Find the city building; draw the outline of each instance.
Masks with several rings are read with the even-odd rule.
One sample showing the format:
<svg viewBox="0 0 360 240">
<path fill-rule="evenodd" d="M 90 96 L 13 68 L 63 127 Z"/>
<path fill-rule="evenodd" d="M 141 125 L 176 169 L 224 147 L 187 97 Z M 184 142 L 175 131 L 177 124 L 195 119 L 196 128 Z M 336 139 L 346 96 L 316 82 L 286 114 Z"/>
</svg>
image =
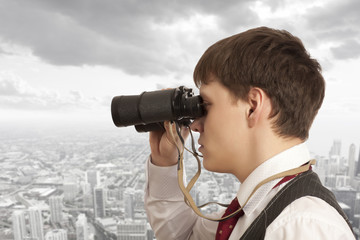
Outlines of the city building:
<svg viewBox="0 0 360 240">
<path fill-rule="evenodd" d="M 63 197 L 61 196 L 53 196 L 49 198 L 50 213 L 51 217 L 51 222 L 54 223 L 61 223 L 62 219 L 62 209 L 63 205 L 62 203 Z"/>
<path fill-rule="evenodd" d="M 334 155 L 330 156 L 328 168 L 329 170 L 328 175 L 335 175 L 339 173 L 340 173 L 340 156 L 338 155 Z"/>
<path fill-rule="evenodd" d="M 354 178 L 352 182 L 352 186 L 355 190 L 360 191 L 360 152 L 359 150 L 359 155 L 358 159 L 357 164 L 354 165 L 356 165 L 355 168 Z"/>
<path fill-rule="evenodd" d="M 100 184 L 100 175 L 99 171 L 95 170 L 89 170 L 87 171 L 86 172 L 86 182 L 90 184 L 91 188 L 91 191 L 97 186 Z"/>
<path fill-rule="evenodd" d="M 330 157 L 336 155 L 336 156 L 340 156 L 341 152 L 341 141 L 339 140 L 334 140 L 333 144 L 330 150 L 329 155 Z"/>
<path fill-rule="evenodd" d="M 100 187 L 95 187 L 94 190 L 94 212 L 95 218 L 102 218 L 106 216 L 105 212 L 106 200 L 106 196 L 104 188 Z"/>
<path fill-rule="evenodd" d="M 81 185 L 82 194 L 83 204 L 84 207 L 93 207 L 93 190 L 88 182 L 82 182 Z"/>
<path fill-rule="evenodd" d="M 67 231 L 63 229 L 54 229 L 54 230 L 47 232 L 45 236 L 45 240 L 67 240 Z"/>
<path fill-rule="evenodd" d="M 357 165 L 354 175 L 358 177 L 360 177 L 360 152 L 359 150 L 358 162 L 357 160 Z"/>
<path fill-rule="evenodd" d="M 92 191 L 90 183 L 86 182 L 81 182 L 80 184 L 81 190 L 83 194 L 92 194 Z"/>
<path fill-rule="evenodd" d="M 347 215 L 352 223 L 353 222 L 356 220 L 354 218 L 356 206 L 356 200 L 357 192 L 354 190 L 347 188 L 338 189 L 332 189 L 332 191 L 334 194 L 338 202 L 346 205 L 347 207 L 348 205 L 347 213 Z M 344 207 L 343 210 L 345 211 Z"/>
<path fill-rule="evenodd" d="M 64 194 L 64 201 L 66 201 L 70 202 L 74 200 L 78 193 L 78 185 L 75 183 L 66 182 L 63 186 Z"/>
<path fill-rule="evenodd" d="M 24 211 L 20 210 L 16 210 L 18 211 L 14 211 L 12 215 L 12 222 L 13 230 L 14 240 L 22 240 L 27 236 L 27 232 L 26 228 Z"/>
<path fill-rule="evenodd" d="M 350 177 L 350 183 L 352 183 L 354 179 L 355 173 L 355 157 L 356 159 L 355 153 L 356 149 L 355 144 L 351 144 L 349 150 L 349 156 L 348 160 L 349 166 L 348 176 Z"/>
<path fill-rule="evenodd" d="M 132 240 L 141 239 L 154 240 L 154 234 L 149 224 L 147 223 L 143 200 L 146 182 L 144 167 L 144 162 L 149 156 L 148 140 L 144 139 L 147 147 L 135 140 L 128 140 L 122 144 L 123 138 L 119 138 L 116 134 L 116 142 L 109 138 L 102 145 L 86 138 L 82 139 L 69 139 L 63 142 L 61 150 L 68 156 L 59 161 L 57 148 L 48 148 L 48 138 L 44 142 L 44 148 L 36 142 L 30 141 L 19 141 L 18 150 L 9 153 L 9 146 L 13 145 L 12 141 L 0 146 L 0 163 L 4 172 L 0 186 L 0 194 L 3 198 L 0 202 L 0 219 L 3 226 L 0 230 L 0 239 L 38 240 L 113 239 Z M 360 154 L 357 145 L 352 144 L 345 147 L 348 152 L 341 154 L 341 141 L 333 141 L 332 148 L 326 156 L 320 156 L 313 154 L 317 161 L 313 169 L 319 176 L 324 185 L 334 193 L 340 205 L 349 217 L 357 239 L 360 235 L 360 161 Z M 214 200 L 218 202 L 230 202 L 238 189 L 240 184 L 237 180 L 224 174 L 211 173 L 204 171 L 196 185 L 191 189 L 191 194 L 198 205 Z M 33 185 L 23 189 L 18 184 L 18 168 L 21 164 L 26 166 L 25 170 L 33 175 L 35 181 Z M 187 183 L 196 172 L 197 161 L 187 161 L 188 178 Z M 202 210 L 206 216 L 218 210 L 217 206 L 211 205 Z M 113 162 L 113 166 L 106 164 L 106 170 L 99 171 L 99 166 L 107 162 Z M 36 154 L 28 154 L 30 148 L 38 149 Z M 54 143 L 58 144 L 59 140 L 56 136 Z M 92 209 L 97 218 L 93 220 Z M 104 175 L 100 182 L 100 172 Z M 36 171 L 29 169 L 32 165 Z M 79 149 L 75 147 L 82 145 Z M 85 212 L 90 215 L 81 214 Z"/>
<path fill-rule="evenodd" d="M 340 174 L 336 174 L 338 175 L 335 175 L 335 187 L 336 189 L 340 189 L 344 187 L 350 186 L 350 180 L 349 176 L 344 175 Z"/>
<path fill-rule="evenodd" d="M 88 226 L 87 219 L 85 215 L 86 214 L 79 214 L 79 215 L 76 222 L 76 239 L 79 240 L 87 240 L 89 239 Z"/>
<path fill-rule="evenodd" d="M 128 188 L 124 191 L 123 196 L 124 194 L 124 205 L 125 213 L 124 211 L 125 217 L 125 219 L 133 219 L 134 217 L 134 194 L 135 192 L 133 188 Z"/>
<path fill-rule="evenodd" d="M 149 223 L 147 223 L 147 240 L 151 240 L 155 239 L 155 235 Z"/>
<path fill-rule="evenodd" d="M 30 235 L 32 239 L 43 240 L 44 240 L 44 235 L 43 228 L 44 228 L 41 210 L 35 207 L 30 207 L 28 211 L 29 217 L 30 231 Z"/>
<path fill-rule="evenodd" d="M 117 228 L 117 240 L 147 240 L 148 238 L 147 222 L 144 220 L 125 220 L 119 222 Z M 149 233 L 151 234 L 150 230 Z"/>
</svg>

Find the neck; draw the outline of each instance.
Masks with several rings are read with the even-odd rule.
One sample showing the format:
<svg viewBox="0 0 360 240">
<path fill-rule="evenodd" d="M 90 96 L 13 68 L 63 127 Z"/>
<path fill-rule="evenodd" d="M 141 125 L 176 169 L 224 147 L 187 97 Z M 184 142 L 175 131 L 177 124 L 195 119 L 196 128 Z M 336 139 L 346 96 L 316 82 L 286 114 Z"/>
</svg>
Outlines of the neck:
<svg viewBox="0 0 360 240">
<path fill-rule="evenodd" d="M 249 155 L 245 161 L 246 162 L 246 166 L 243 165 L 242 168 L 236 168 L 238 169 L 242 169 L 234 174 L 238 179 L 242 183 L 256 168 L 269 159 L 286 150 L 303 142 L 303 140 L 296 138 L 285 138 L 277 136 L 272 136 L 274 137 L 260 138 L 260 141 L 257 141 L 258 143 L 251 144 L 249 147 Z"/>
</svg>

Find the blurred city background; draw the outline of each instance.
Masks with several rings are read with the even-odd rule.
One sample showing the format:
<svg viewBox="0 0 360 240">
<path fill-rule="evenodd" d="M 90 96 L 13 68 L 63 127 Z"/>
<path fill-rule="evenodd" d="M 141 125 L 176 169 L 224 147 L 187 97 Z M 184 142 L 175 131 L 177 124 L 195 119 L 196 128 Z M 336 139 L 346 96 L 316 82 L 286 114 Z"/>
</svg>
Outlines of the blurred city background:
<svg viewBox="0 0 360 240">
<path fill-rule="evenodd" d="M 145 178 L 144 164 L 149 155 L 148 134 L 137 134 L 133 128 L 116 129 L 111 121 L 110 106 L 112 96 L 138 94 L 142 92 L 184 85 L 195 89 L 192 79 L 192 72 L 199 58 L 210 45 L 221 39 L 254 27 L 265 26 L 286 30 L 300 38 L 311 55 L 320 62 L 326 82 L 326 94 L 323 105 L 314 121 L 307 144 L 317 162 L 315 169 L 324 184 L 333 191 L 353 224 L 355 233 L 359 236 L 360 100 L 360 24 L 360 0 L 306 0 L 300 1 L 282 0 L 230 1 L 205 0 L 199 1 L 170 1 L 166 0 L 142 1 L 110 0 L 68 1 L 46 0 L 0 0 L 0 239 L 30 240 L 67 239 L 153 239 L 154 235 L 147 222 L 143 204 Z M 231 175 L 204 172 L 191 193 L 199 204 L 212 200 L 226 202 L 234 196 L 239 184 Z M 195 161 L 190 156 L 185 155 L 189 178 L 194 173 Z M 217 211 L 216 206 L 210 206 L 205 212 Z"/>
<path fill-rule="evenodd" d="M 31 240 L 66 239 L 90 240 L 88 239 L 149 240 L 155 238 L 147 219 L 144 207 L 145 171 L 145 162 L 149 156 L 148 133 L 139 134 L 132 128 L 118 129 L 114 128 L 87 132 L 82 129 L 54 133 L 25 130 L 14 135 L 11 131 L 2 130 L 0 140 L 0 239 Z M 323 184 L 333 191 L 341 206 L 348 216 L 355 232 L 359 236 L 360 222 L 360 163 L 359 144 L 343 146 L 341 140 L 334 140 L 327 155 L 319 155 L 313 152 L 312 156 L 318 161 L 313 171 L 317 172 Z M 193 198 L 198 205 L 211 201 L 227 203 L 234 198 L 240 184 L 232 175 L 214 173 L 203 170 L 199 180 L 191 191 Z M 188 179 L 192 177 L 197 169 L 197 163 L 191 154 L 185 154 L 185 161 Z M 219 210 L 217 205 L 211 205 L 202 211 L 207 214 Z"/>
</svg>

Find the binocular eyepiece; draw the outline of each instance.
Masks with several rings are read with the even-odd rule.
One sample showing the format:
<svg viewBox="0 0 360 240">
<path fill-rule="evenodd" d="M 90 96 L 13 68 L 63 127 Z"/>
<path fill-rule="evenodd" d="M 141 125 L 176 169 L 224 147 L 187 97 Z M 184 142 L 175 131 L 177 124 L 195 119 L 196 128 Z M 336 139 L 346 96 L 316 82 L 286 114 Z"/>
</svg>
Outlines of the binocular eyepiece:
<svg viewBox="0 0 360 240">
<path fill-rule="evenodd" d="M 205 112 L 201 96 L 194 96 L 192 89 L 186 88 L 183 86 L 174 89 L 145 92 L 139 95 L 117 96 L 112 99 L 111 108 L 112 117 L 114 124 L 118 127 L 122 127 L 134 125 L 138 132 L 143 132 L 154 131 L 163 129 L 163 121 L 175 121 L 182 125 L 186 125 L 190 124 L 191 120 L 203 116 Z"/>
</svg>

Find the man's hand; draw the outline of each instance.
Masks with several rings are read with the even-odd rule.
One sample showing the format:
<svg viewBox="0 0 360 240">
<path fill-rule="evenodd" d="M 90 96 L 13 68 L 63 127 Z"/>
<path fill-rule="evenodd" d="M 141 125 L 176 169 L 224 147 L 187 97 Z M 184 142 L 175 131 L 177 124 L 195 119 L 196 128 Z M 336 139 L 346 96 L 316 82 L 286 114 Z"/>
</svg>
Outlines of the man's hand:
<svg viewBox="0 0 360 240">
<path fill-rule="evenodd" d="M 151 159 L 153 164 L 159 166 L 171 166 L 177 164 L 178 154 L 177 148 L 171 135 L 168 129 L 172 128 L 178 146 L 182 148 L 182 144 L 178 136 L 176 131 L 176 127 L 175 123 L 171 124 L 168 120 L 164 124 L 166 131 L 154 131 L 150 132 L 149 136 L 149 140 L 151 149 Z M 183 126 L 180 131 L 184 141 L 189 134 L 189 130 Z"/>
</svg>

